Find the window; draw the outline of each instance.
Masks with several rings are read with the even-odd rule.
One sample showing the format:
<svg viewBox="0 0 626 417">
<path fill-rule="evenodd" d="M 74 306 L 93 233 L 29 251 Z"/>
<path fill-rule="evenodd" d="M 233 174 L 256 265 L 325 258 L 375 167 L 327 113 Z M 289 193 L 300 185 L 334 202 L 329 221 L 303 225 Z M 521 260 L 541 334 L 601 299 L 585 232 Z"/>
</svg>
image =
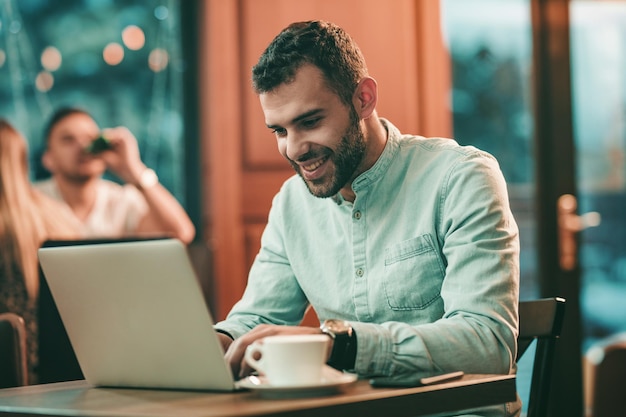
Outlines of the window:
<svg viewBox="0 0 626 417">
<path fill-rule="evenodd" d="M 0 116 L 6 118 L 26 136 L 30 144 L 32 177 L 38 179 L 47 176 L 39 161 L 43 145 L 43 129 L 48 117 L 60 106 L 76 106 L 89 110 L 101 127 L 127 126 L 137 138 L 144 163 L 157 171 L 162 183 L 186 206 L 185 157 L 184 73 L 187 68 L 183 54 L 180 18 L 181 6 L 178 0 L 143 1 L 139 0 L 112 1 L 108 0 L 90 0 L 66 2 L 52 2 L 41 0 L 5 0 L 0 5 Z"/>
</svg>

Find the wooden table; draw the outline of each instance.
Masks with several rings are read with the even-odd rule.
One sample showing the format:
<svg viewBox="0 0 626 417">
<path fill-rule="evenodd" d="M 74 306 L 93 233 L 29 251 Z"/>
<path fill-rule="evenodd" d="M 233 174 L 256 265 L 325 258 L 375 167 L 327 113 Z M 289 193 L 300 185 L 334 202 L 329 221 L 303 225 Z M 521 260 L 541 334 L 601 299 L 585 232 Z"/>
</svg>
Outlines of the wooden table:
<svg viewBox="0 0 626 417">
<path fill-rule="evenodd" d="M 266 416 L 330 417 L 335 416 L 419 416 L 514 401 L 516 397 L 515 375 L 466 375 L 460 379 L 431 386 L 404 388 L 372 388 L 367 381 L 358 381 L 345 387 L 338 394 L 320 397 L 288 399 L 265 399 L 250 391 L 227 393 L 132 389 L 95 388 L 82 381 L 73 381 L 0 390 L 0 415 L 63 416 L 123 416 L 168 417 L 187 416 L 191 417 Z"/>
</svg>

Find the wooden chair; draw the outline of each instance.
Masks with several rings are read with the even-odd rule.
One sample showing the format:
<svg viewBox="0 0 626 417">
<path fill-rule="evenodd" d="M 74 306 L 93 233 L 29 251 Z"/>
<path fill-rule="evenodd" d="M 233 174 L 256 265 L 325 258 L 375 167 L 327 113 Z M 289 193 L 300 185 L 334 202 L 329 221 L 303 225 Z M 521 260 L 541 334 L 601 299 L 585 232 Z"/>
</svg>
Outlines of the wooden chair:
<svg viewBox="0 0 626 417">
<path fill-rule="evenodd" d="M 560 335 L 565 309 L 565 300 L 561 298 L 546 298 L 532 301 L 520 301 L 519 306 L 519 328 L 517 362 L 522 357 L 532 342 L 536 340 L 536 346 L 528 404 L 527 417 L 543 417 L 547 415 L 549 394 L 556 340 Z"/>
<path fill-rule="evenodd" d="M 28 381 L 26 338 L 26 330 L 25 323 L 22 317 L 13 313 L 8 312 L 0 314 L 0 388 L 7 388 L 27 385 Z"/>
<path fill-rule="evenodd" d="M 589 365 L 589 373 L 588 377 L 590 388 L 590 394 L 587 405 L 593 417 L 611 417 L 623 414 L 626 409 L 626 393 L 624 389 L 626 385 L 626 333 L 618 333 L 593 345 L 588 351 L 585 357 Z"/>
</svg>

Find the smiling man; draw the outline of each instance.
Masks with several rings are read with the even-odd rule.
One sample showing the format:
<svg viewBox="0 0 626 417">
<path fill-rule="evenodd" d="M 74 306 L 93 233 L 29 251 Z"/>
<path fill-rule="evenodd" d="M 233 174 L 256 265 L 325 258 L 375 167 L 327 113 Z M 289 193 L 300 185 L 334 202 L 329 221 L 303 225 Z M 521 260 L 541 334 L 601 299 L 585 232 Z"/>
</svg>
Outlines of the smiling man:
<svg viewBox="0 0 626 417">
<path fill-rule="evenodd" d="M 345 31 L 327 21 L 297 22 L 284 29 L 270 44 L 253 70 L 253 82 L 269 129 L 274 133 L 280 153 L 289 161 L 298 175 L 287 180 L 273 201 L 260 249 L 251 270 L 246 291 L 225 320 L 215 325 L 235 375 L 242 377 L 251 372 L 243 357 L 247 345 L 268 335 L 326 333 L 333 339 L 328 365 L 383 382 L 415 382 L 421 377 L 460 370 L 469 373 L 514 373 L 515 367 L 519 281 L 519 233 L 509 207 L 505 181 L 494 157 L 475 148 L 459 146 L 454 140 L 402 134 L 391 122 L 377 115 L 377 82 L 369 75 L 361 51 Z M 519 415 L 520 401 L 464 414 L 498 416 Z M 312 306 L 322 322 L 320 328 L 298 326 L 308 306 Z"/>
</svg>

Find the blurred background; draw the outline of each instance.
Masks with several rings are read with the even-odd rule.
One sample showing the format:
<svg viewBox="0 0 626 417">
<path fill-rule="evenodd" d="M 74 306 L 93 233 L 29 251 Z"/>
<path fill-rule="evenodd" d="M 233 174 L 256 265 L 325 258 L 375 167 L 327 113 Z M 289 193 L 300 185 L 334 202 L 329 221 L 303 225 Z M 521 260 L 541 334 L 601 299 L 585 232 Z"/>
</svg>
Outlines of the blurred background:
<svg viewBox="0 0 626 417">
<path fill-rule="evenodd" d="M 92 113 L 101 127 L 126 126 L 138 137 L 143 160 L 158 171 L 163 183 L 181 200 L 185 199 L 183 182 L 184 152 L 184 117 L 182 84 L 185 62 L 181 54 L 181 7 L 179 1 L 108 1 L 102 0 L 57 2 L 42 0 L 1 0 L 0 5 L 0 114 L 9 119 L 30 140 L 32 176 L 37 179 L 48 176 L 39 162 L 43 139 L 44 124 L 56 108 L 67 105 L 82 107 Z"/>
</svg>

